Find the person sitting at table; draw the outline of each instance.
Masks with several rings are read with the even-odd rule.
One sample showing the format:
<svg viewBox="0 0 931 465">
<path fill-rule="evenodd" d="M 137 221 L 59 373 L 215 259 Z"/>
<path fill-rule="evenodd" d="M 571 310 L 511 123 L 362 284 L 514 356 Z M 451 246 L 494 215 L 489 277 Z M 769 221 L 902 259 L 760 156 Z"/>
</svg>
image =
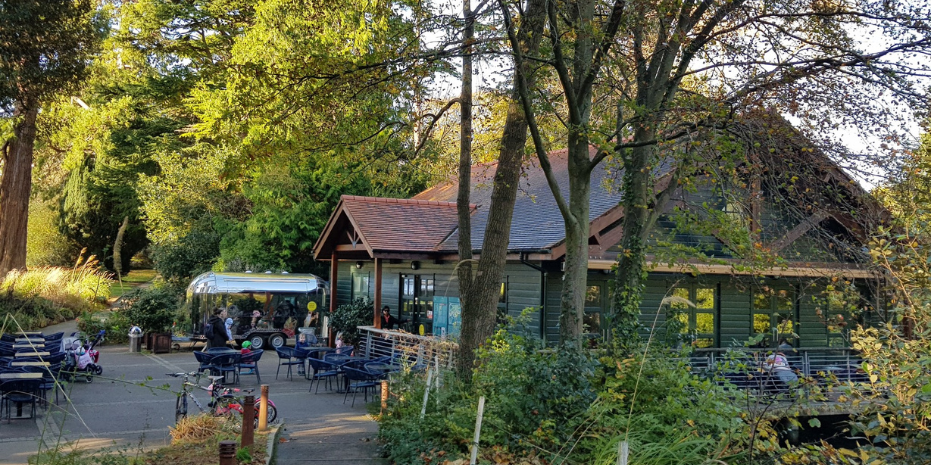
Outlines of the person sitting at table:
<svg viewBox="0 0 931 465">
<path fill-rule="evenodd" d="M 784 384 L 789 385 L 798 382 L 798 377 L 789 366 L 789 364 L 783 352 L 776 352 L 776 353 L 769 355 L 764 363 L 769 372 L 779 378 Z"/>
</svg>

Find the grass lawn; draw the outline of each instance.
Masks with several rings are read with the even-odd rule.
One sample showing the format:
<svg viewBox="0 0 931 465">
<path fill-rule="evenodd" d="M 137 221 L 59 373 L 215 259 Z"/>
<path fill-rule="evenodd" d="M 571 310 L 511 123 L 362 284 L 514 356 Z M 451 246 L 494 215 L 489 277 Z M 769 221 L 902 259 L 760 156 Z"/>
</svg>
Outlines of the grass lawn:
<svg viewBox="0 0 931 465">
<path fill-rule="evenodd" d="M 132 270 L 126 275 L 122 277 L 122 287 L 117 279 L 111 286 L 110 298 L 118 298 L 131 289 L 152 281 L 157 274 L 155 270 L 147 269 L 142 269 L 140 270 Z"/>
</svg>

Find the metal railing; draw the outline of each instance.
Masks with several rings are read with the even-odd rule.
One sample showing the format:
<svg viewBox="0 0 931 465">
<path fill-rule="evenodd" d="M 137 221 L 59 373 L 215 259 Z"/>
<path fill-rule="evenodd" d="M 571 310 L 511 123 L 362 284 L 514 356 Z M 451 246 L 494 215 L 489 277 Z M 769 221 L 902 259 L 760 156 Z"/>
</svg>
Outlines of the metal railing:
<svg viewBox="0 0 931 465">
<path fill-rule="evenodd" d="M 431 365 L 438 362 L 440 367 L 450 369 L 454 367 L 458 344 L 445 339 L 429 336 L 422 336 L 402 331 L 378 329 L 373 326 L 362 326 L 358 328 L 362 334 L 358 353 L 367 358 L 389 357 L 402 360 L 413 365 Z"/>
<path fill-rule="evenodd" d="M 868 382 L 870 376 L 862 370 L 863 360 L 853 350 L 845 348 L 804 348 L 780 350 L 776 349 L 756 349 L 742 348 L 738 349 L 696 349 L 691 357 L 690 364 L 698 370 L 733 371 L 739 368 L 757 370 L 764 367 L 764 363 L 768 356 L 776 352 L 784 354 L 790 368 L 799 375 L 816 379 L 834 378 L 842 382 Z"/>
</svg>

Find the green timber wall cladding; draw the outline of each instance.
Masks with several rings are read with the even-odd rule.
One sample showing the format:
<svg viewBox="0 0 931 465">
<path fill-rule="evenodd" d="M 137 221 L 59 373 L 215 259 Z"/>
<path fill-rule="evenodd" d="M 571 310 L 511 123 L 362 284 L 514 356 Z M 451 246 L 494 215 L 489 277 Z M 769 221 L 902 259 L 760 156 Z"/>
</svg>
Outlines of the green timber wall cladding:
<svg viewBox="0 0 931 465">
<path fill-rule="evenodd" d="M 706 275 L 694 276 L 666 273 L 652 273 L 646 282 L 641 308 L 641 322 L 646 338 L 650 328 L 658 328 L 660 332 L 654 335 L 654 340 L 665 340 L 666 309 L 661 304 L 672 287 L 714 289 L 714 344 L 718 347 L 742 346 L 753 334 L 754 294 L 784 291 L 792 296 L 792 331 L 799 337 L 792 343 L 799 347 L 822 347 L 843 345 L 843 337 L 848 327 L 841 331 L 830 331 L 826 319 L 830 312 L 822 297 L 825 283 L 809 279 L 784 278 L 755 279 L 744 277 Z M 498 307 L 514 318 L 530 307 L 528 332 L 542 337 L 550 344 L 558 343 L 560 298 L 563 272 L 553 271 L 543 272 L 521 263 L 509 261 L 505 270 L 505 299 Z M 458 280 L 454 273 L 454 264 L 447 262 L 438 264 L 431 261 L 419 261 L 417 270 L 412 270 L 410 260 L 399 263 L 384 263 L 382 303 L 391 307 L 393 315 L 397 316 L 401 295 L 401 283 L 404 276 L 416 275 L 434 279 L 434 296 L 459 297 Z M 364 295 L 370 299 L 374 297 L 374 267 L 372 262 L 364 262 L 360 270 L 354 262 L 340 262 L 336 292 L 338 305 L 348 303 L 354 295 Z M 594 303 L 586 307 L 587 314 L 609 311 L 611 299 L 612 275 L 597 271 L 590 271 L 587 284 L 597 292 L 589 296 Z M 860 321 L 871 321 L 872 315 L 864 315 L 858 318 L 845 313 L 845 317 L 851 326 Z M 870 300 L 870 292 L 864 282 L 858 282 L 864 303 Z M 365 281 L 357 278 L 367 278 L 369 284 L 363 289 L 358 288 Z M 545 308 L 540 310 L 541 295 L 544 296 Z"/>
<path fill-rule="evenodd" d="M 417 261 L 417 270 L 413 270 L 411 261 L 403 261 L 399 263 L 390 263 L 386 260 L 382 266 L 382 304 L 390 307 L 393 315 L 397 317 L 401 302 L 401 287 L 403 277 L 416 275 L 424 279 L 434 279 L 433 296 L 459 297 L 459 283 L 454 268 L 454 263 L 447 262 L 437 263 L 431 260 Z M 533 308 L 527 328 L 533 328 L 533 335 L 539 335 L 541 326 L 541 286 L 543 282 L 543 275 L 540 271 L 522 263 L 512 262 L 506 265 L 503 280 L 505 287 L 505 295 L 498 308 L 513 317 L 518 317 L 526 308 Z M 337 305 L 347 304 L 354 296 L 365 296 L 374 301 L 374 262 L 362 262 L 362 268 L 357 268 L 355 261 L 339 262 L 336 291 Z M 367 278 L 369 284 L 363 289 L 358 289 L 363 283 L 360 277 Z"/>
</svg>

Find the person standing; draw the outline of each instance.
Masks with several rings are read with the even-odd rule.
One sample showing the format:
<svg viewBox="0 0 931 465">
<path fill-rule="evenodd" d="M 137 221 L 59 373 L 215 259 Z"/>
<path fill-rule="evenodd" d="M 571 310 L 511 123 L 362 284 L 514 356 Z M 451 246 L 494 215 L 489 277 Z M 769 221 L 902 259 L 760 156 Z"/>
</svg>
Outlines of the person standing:
<svg viewBox="0 0 931 465">
<path fill-rule="evenodd" d="M 382 310 L 382 329 L 391 329 L 395 326 L 406 322 L 408 320 L 400 320 L 394 317 L 390 313 L 390 307 L 386 305 Z"/>
<path fill-rule="evenodd" d="M 226 347 L 226 343 L 228 340 L 225 325 L 226 309 L 221 307 L 217 307 L 213 310 L 213 314 L 206 324 L 211 325 L 212 335 L 206 334 L 205 335 L 208 339 L 208 348 L 221 347 Z"/>
</svg>

